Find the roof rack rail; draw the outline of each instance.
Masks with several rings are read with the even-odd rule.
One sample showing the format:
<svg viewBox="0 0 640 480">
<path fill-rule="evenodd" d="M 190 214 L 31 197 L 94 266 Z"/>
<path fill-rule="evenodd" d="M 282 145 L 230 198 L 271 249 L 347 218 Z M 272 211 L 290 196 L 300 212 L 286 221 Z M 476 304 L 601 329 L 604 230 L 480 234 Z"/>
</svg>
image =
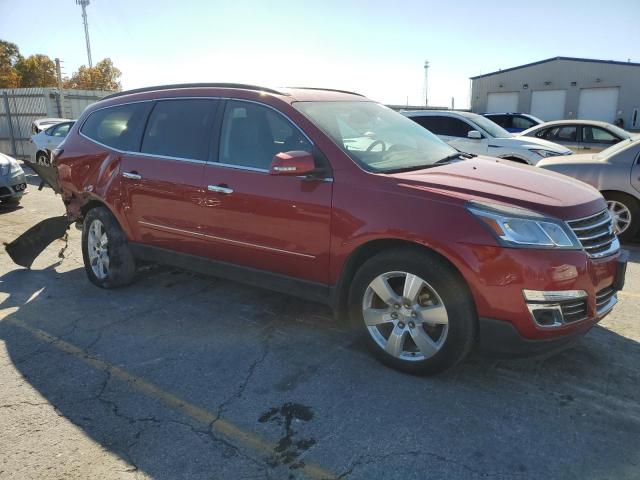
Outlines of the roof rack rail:
<svg viewBox="0 0 640 480">
<path fill-rule="evenodd" d="M 355 92 L 343 90 L 327 88 L 311 87 L 288 87 L 286 88 L 297 89 L 311 90 L 318 91 L 328 91 L 340 93 L 350 94 L 358 96 L 365 97 L 365 95 Z"/>
<path fill-rule="evenodd" d="M 102 98 L 102 100 L 114 98 L 125 95 L 160 90 L 191 88 L 217 87 L 220 88 L 230 88 L 259 91 L 281 95 L 286 95 L 285 93 L 269 88 L 252 85 L 236 83 L 185 83 L 181 84 L 172 84 L 147 87 L 112 93 Z"/>
</svg>

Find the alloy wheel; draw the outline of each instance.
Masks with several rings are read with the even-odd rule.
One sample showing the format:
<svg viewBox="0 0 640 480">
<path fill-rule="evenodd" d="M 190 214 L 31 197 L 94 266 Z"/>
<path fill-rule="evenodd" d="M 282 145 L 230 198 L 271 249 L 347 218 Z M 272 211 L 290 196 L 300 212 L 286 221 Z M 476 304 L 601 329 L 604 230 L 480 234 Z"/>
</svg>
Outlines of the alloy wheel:
<svg viewBox="0 0 640 480">
<path fill-rule="evenodd" d="M 98 279 L 103 280 L 107 278 L 109 267 L 109 259 L 108 238 L 103 224 L 100 220 L 96 219 L 90 225 L 87 237 L 87 248 L 90 265 L 94 274 Z"/>
<path fill-rule="evenodd" d="M 614 200 L 608 200 L 607 203 L 609 212 L 613 220 L 614 232 L 616 235 L 620 235 L 626 231 L 630 225 L 632 220 L 632 216 L 628 207 L 622 203 Z"/>
<path fill-rule="evenodd" d="M 365 290 L 362 306 L 363 319 L 370 335 L 377 344 L 391 356 L 407 361 L 421 361 L 432 357 L 444 346 L 448 332 L 448 316 L 444 303 L 434 288 L 419 276 L 405 272 L 395 271 L 382 274 L 373 279 Z"/>
</svg>

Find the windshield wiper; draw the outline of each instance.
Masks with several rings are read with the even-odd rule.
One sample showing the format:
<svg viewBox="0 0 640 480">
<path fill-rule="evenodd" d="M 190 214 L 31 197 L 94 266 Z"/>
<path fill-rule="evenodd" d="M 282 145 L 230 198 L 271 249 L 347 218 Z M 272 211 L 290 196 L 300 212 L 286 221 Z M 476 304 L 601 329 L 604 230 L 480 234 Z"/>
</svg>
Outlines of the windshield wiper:
<svg viewBox="0 0 640 480">
<path fill-rule="evenodd" d="M 447 163 L 451 162 L 453 160 L 460 158 L 472 158 L 478 155 L 473 154 L 470 154 L 462 152 L 457 152 L 453 154 L 452 154 L 441 159 L 433 163 L 435 164 L 432 165 Z"/>
</svg>

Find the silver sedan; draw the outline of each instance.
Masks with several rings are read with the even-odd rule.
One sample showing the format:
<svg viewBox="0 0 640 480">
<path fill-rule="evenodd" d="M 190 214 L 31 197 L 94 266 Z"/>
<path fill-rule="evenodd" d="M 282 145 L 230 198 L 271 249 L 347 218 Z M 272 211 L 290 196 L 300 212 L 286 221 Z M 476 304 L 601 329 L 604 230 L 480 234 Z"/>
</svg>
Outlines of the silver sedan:
<svg viewBox="0 0 640 480">
<path fill-rule="evenodd" d="M 597 153 L 623 140 L 627 140 L 635 136 L 623 129 L 609 123 L 595 120 L 558 120 L 540 124 L 523 131 L 518 135 L 544 139 L 564 145 L 575 153 Z"/>
<path fill-rule="evenodd" d="M 640 139 L 631 138 L 620 142 L 596 154 L 584 154 L 550 158 L 541 160 L 537 166 L 576 178 L 598 189 L 606 199 L 612 216 L 614 220 L 615 231 L 623 241 L 633 239 L 640 229 Z"/>
</svg>

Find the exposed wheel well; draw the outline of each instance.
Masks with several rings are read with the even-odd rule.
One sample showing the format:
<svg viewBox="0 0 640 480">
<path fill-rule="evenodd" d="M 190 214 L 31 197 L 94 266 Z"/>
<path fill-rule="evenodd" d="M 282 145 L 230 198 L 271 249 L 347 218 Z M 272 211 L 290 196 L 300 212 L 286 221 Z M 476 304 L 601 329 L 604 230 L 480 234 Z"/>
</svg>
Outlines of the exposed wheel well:
<svg viewBox="0 0 640 480">
<path fill-rule="evenodd" d="M 342 271 L 332 293 L 331 303 L 337 317 L 341 319 L 346 319 L 348 312 L 347 304 L 349 287 L 353 278 L 359 267 L 371 258 L 380 253 L 387 250 L 401 248 L 412 249 L 419 252 L 422 251 L 438 257 L 447 263 L 457 272 L 461 279 L 463 279 L 462 275 L 455 265 L 442 255 L 429 247 L 414 242 L 398 239 L 381 239 L 368 242 L 360 246 L 353 252 L 350 255 L 343 266 Z"/>
<path fill-rule="evenodd" d="M 640 200 L 636 197 L 632 195 L 625 192 L 613 190 L 602 190 L 601 193 L 606 199 L 608 197 L 607 196 L 612 194 L 617 195 L 621 195 L 629 198 L 633 202 L 637 205 L 640 205 Z"/>
</svg>

